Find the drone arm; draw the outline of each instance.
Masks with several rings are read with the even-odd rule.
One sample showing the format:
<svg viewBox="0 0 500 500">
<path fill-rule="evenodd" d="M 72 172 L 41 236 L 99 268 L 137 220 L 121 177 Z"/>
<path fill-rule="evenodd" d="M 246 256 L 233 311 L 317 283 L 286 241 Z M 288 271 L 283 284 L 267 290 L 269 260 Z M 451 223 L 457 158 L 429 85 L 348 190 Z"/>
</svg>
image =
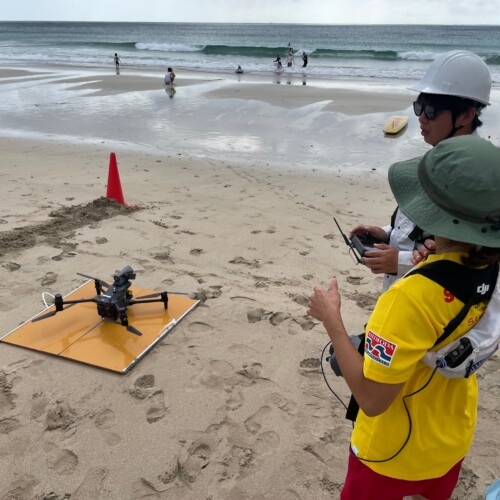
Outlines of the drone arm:
<svg viewBox="0 0 500 500">
<path fill-rule="evenodd" d="M 146 298 L 151 296 L 145 296 L 145 298 L 140 298 L 133 300 L 128 301 L 128 305 L 131 305 L 145 303 L 150 303 L 161 302 L 164 304 L 164 308 L 167 309 L 168 307 L 168 293 L 164 291 L 157 294 L 154 294 L 159 296 L 160 297 L 156 299 L 152 298 Z"/>
<path fill-rule="evenodd" d="M 89 299 L 81 298 L 83 299 L 68 300 L 64 300 L 62 304 L 65 305 L 73 304 L 71 305 L 73 305 L 81 303 L 96 302 L 96 299 L 94 298 Z"/>
</svg>

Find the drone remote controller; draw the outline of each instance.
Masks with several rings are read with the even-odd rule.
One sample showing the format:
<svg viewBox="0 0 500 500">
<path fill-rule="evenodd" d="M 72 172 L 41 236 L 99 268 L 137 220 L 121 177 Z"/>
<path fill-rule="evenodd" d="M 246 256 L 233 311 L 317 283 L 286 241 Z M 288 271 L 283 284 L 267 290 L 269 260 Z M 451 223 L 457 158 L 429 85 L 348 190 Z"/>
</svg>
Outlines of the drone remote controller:
<svg viewBox="0 0 500 500">
<path fill-rule="evenodd" d="M 366 252 L 369 251 L 375 251 L 378 249 L 377 248 L 369 246 L 365 246 L 361 239 L 358 235 L 353 235 L 350 240 L 353 246 L 362 258 Z"/>
</svg>

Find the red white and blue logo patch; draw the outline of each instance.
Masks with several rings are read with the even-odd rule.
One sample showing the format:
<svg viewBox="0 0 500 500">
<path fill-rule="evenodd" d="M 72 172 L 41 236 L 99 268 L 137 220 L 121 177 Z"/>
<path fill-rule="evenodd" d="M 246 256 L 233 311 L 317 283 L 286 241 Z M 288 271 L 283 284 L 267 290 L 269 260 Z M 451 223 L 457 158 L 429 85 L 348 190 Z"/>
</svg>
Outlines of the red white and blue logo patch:
<svg viewBox="0 0 500 500">
<path fill-rule="evenodd" d="M 384 339 L 373 332 L 369 331 L 365 341 L 365 354 L 375 361 L 385 366 L 389 367 L 393 358 L 397 345 Z"/>
</svg>

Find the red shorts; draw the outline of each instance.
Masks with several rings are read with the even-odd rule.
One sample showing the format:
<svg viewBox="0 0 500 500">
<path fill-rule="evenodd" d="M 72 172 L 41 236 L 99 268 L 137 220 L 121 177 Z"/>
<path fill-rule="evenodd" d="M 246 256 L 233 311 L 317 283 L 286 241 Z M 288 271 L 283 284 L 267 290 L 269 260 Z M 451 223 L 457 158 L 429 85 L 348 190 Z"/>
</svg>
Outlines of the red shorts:
<svg viewBox="0 0 500 500">
<path fill-rule="evenodd" d="M 430 500 L 449 500 L 457 483 L 462 462 L 462 459 L 442 477 L 424 480 L 412 481 L 391 478 L 380 474 L 376 473 L 350 452 L 347 475 L 341 494 L 341 500 L 391 500 L 401 500 L 404 496 L 420 495 Z"/>
</svg>

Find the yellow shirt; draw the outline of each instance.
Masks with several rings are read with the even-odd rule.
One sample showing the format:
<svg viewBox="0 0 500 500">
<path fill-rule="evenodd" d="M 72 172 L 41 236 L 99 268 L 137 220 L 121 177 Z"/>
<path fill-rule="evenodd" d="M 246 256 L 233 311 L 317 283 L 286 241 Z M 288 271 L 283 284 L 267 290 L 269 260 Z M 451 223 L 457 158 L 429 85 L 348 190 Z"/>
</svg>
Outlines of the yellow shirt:
<svg viewBox="0 0 500 500">
<path fill-rule="evenodd" d="M 409 419 L 402 399 L 423 387 L 431 376 L 433 370 L 419 361 L 428 350 L 432 349 L 435 342 L 451 319 L 457 315 L 464 304 L 432 280 L 417 274 L 398 281 L 380 297 L 367 325 L 365 339 L 364 372 L 365 377 L 377 382 L 390 384 L 405 383 L 401 391 L 388 409 L 382 414 L 375 417 L 367 417 L 360 409 L 351 440 L 351 446 L 358 458 L 379 461 L 393 456 L 404 444 L 409 432 Z M 477 377 L 450 379 L 435 373 L 429 385 L 416 394 L 405 399 L 411 418 L 411 435 L 401 451 L 395 458 L 384 462 L 362 462 L 378 473 L 393 478 L 408 480 L 421 480 L 439 477 L 445 474 L 466 455 L 471 445 L 476 421 L 477 399 Z M 472 307 L 463 322 L 440 347 L 458 338 L 474 324 L 484 312 L 486 303 Z M 464 253 L 447 253 L 428 257 L 427 263 L 443 259 L 459 262 Z"/>
</svg>

